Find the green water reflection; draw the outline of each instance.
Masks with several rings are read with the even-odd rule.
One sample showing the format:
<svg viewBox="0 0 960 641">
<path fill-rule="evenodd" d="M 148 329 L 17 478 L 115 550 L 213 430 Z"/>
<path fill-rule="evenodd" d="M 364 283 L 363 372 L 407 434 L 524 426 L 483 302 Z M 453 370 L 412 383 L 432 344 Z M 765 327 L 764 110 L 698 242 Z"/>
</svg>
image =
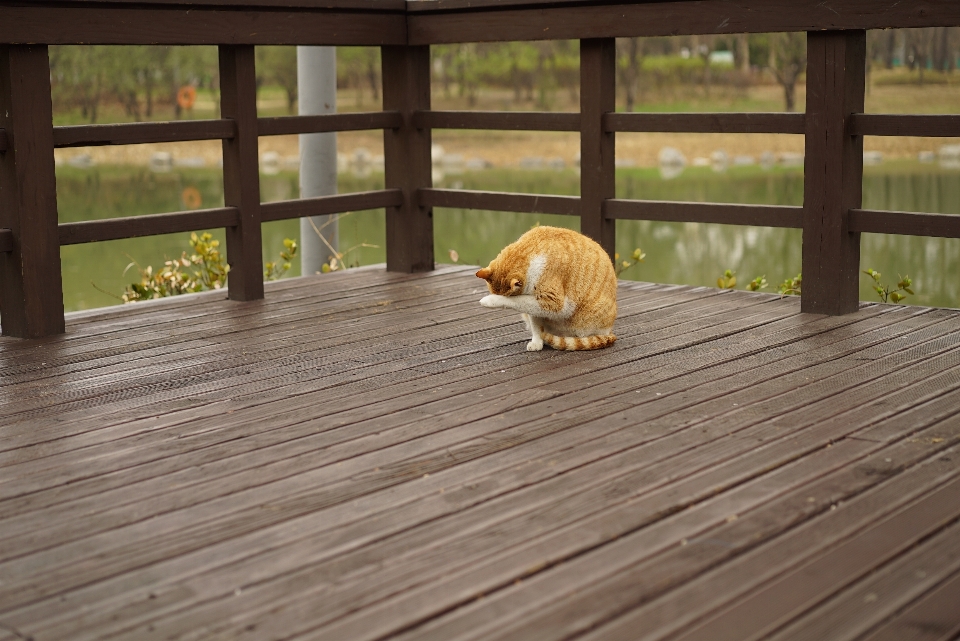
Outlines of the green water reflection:
<svg viewBox="0 0 960 641">
<path fill-rule="evenodd" d="M 656 282 L 713 285 L 724 269 L 735 269 L 742 283 L 764 274 L 771 286 L 801 271 L 801 236 L 798 230 L 699 224 L 621 221 L 617 224 L 618 252 L 626 255 L 639 246 L 648 254 L 645 263 L 626 272 L 623 277 Z M 209 168 L 177 168 L 167 173 L 155 173 L 141 167 L 101 167 L 86 169 L 58 167 L 58 198 L 61 222 L 86 220 L 184 210 L 185 189 L 194 188 L 201 196 L 203 207 L 223 206 L 220 170 Z M 765 171 L 753 166 L 716 174 L 708 168 L 689 169 L 680 177 L 664 181 L 655 169 L 618 169 L 617 196 L 622 198 L 800 205 L 804 187 L 800 168 Z M 156 266 L 187 248 L 188 233 L 66 247 L 62 249 L 65 304 L 68 311 L 119 303 L 96 288 L 118 295 L 136 275 L 135 267 L 123 275 L 128 263 Z M 960 308 L 960 281 L 950 275 L 960 273 L 960 240 L 863 234 L 861 267 L 877 269 L 894 283 L 898 273 L 913 277 L 918 295 L 906 299 L 909 303 Z M 439 209 L 434 213 L 437 262 L 449 262 L 449 249 L 457 251 L 461 263 L 486 264 L 500 249 L 536 223 L 578 228 L 578 219 L 560 216 Z M 864 208 L 960 214 L 960 172 L 917 163 L 890 164 L 867 168 L 864 180 Z M 458 188 L 577 195 L 579 179 L 574 171 L 534 171 L 492 169 L 442 177 L 437 186 Z M 343 248 L 367 242 L 379 247 L 358 249 L 349 256 L 363 265 L 385 261 L 383 211 L 353 213 L 341 220 L 340 233 Z M 295 171 L 260 177 L 264 201 L 295 199 L 299 193 Z M 264 260 L 275 259 L 285 237 L 299 237 L 297 220 L 264 224 Z M 363 177 L 340 175 L 340 192 L 382 188 L 382 174 Z M 861 281 L 861 299 L 876 299 L 865 276 Z M 224 230 L 209 230 L 222 241 Z M 296 264 L 290 275 L 299 274 Z"/>
</svg>

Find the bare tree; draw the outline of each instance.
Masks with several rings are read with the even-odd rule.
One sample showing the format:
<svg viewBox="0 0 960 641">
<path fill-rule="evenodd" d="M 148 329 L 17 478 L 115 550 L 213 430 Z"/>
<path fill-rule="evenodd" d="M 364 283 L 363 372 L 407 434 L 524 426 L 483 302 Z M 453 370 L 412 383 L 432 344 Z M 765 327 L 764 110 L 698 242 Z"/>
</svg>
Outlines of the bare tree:
<svg viewBox="0 0 960 641">
<path fill-rule="evenodd" d="M 715 37 L 711 35 L 695 35 L 692 40 L 694 53 L 700 57 L 704 64 L 702 79 L 705 97 L 709 98 L 712 79 L 711 72 L 711 64 L 710 55 L 713 49 Z"/>
<path fill-rule="evenodd" d="M 918 78 L 918 84 L 922 86 L 924 83 L 924 73 L 929 62 L 935 30 L 932 28 L 915 28 L 905 30 L 906 34 L 906 47 L 909 52 L 910 62 L 911 69 L 917 68 L 919 73 Z"/>
<path fill-rule="evenodd" d="M 770 42 L 770 57 L 769 66 L 777 81 L 784 90 L 785 110 L 789 112 L 795 111 L 796 107 L 795 88 L 799 77 L 805 72 L 807 60 L 806 51 L 806 34 L 802 32 L 771 33 Z"/>
<path fill-rule="evenodd" d="M 635 37 L 617 39 L 618 59 L 624 61 L 617 66 L 620 83 L 624 90 L 626 111 L 633 112 L 639 88 L 639 78 L 645 52 L 644 41 L 640 38 Z"/>
<path fill-rule="evenodd" d="M 750 60 L 748 34 L 737 34 L 735 37 L 735 51 L 734 49 L 736 67 L 743 73 L 750 72 Z"/>
</svg>

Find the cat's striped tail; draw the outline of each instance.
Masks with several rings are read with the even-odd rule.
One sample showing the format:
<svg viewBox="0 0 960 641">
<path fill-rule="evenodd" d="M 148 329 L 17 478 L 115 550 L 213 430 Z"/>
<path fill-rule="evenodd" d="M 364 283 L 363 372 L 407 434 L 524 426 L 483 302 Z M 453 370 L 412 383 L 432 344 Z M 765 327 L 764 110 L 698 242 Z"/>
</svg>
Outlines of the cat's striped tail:
<svg viewBox="0 0 960 641">
<path fill-rule="evenodd" d="M 595 335 L 583 337 L 572 337 L 556 336 L 545 331 L 541 331 L 541 336 L 544 343 L 557 350 L 591 350 L 604 348 L 613 344 L 616 340 L 616 336 L 612 334 L 600 335 Z"/>
</svg>

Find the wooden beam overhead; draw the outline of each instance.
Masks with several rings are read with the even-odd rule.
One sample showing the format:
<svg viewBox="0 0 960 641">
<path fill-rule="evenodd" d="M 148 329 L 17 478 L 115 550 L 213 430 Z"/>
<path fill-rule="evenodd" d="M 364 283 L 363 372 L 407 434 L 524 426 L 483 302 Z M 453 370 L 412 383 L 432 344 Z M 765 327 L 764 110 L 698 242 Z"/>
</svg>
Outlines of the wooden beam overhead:
<svg viewBox="0 0 960 641">
<path fill-rule="evenodd" d="M 437 11 L 408 10 L 409 44 L 443 44 L 447 43 L 707 34 L 758 32 L 960 26 L 960 4 L 954 0 L 927 0 L 907 3 L 896 0 L 842 0 L 826 3 L 821 0 L 740 0 L 736 3 L 716 0 L 699 1 L 687 0 L 622 4 L 614 2 L 593 2 L 586 5 L 536 2 L 532 1 L 504 6 L 488 2 L 470 2 L 468 7 L 458 11 L 444 10 L 455 6 L 444 2 L 432 5 Z"/>
<path fill-rule="evenodd" d="M 117 44 L 210 45 L 228 44 L 265 45 L 377 45 L 406 43 L 406 19 L 404 13 L 358 12 L 318 10 L 235 10 L 178 5 L 160 8 L 148 8 L 123 5 L 62 7 L 40 4 L 36 6 L 0 6 L 0 43 L 17 44 L 40 42 L 51 44 Z"/>
</svg>

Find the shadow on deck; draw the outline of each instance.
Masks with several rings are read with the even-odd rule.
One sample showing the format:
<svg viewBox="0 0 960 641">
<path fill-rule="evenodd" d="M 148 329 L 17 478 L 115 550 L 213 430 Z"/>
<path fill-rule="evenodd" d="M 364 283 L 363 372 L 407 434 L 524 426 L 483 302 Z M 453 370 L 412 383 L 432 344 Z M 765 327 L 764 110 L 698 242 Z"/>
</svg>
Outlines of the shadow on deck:
<svg viewBox="0 0 960 641">
<path fill-rule="evenodd" d="M 41 341 L 0 340 L 0 639 L 377 639 L 729 639 L 774 638 L 857 639 L 949 638 L 960 626 L 960 311 L 866 304 L 855 314 L 835 318 L 800 314 L 798 299 L 700 288 L 622 282 L 616 346 L 595 353 L 525 352 L 523 326 L 516 314 L 480 308 L 481 282 L 463 268 L 447 267 L 429 275 L 405 276 L 372 269 L 275 283 L 264 301 L 234 304 L 218 293 L 68 316 L 67 335 Z"/>
</svg>

